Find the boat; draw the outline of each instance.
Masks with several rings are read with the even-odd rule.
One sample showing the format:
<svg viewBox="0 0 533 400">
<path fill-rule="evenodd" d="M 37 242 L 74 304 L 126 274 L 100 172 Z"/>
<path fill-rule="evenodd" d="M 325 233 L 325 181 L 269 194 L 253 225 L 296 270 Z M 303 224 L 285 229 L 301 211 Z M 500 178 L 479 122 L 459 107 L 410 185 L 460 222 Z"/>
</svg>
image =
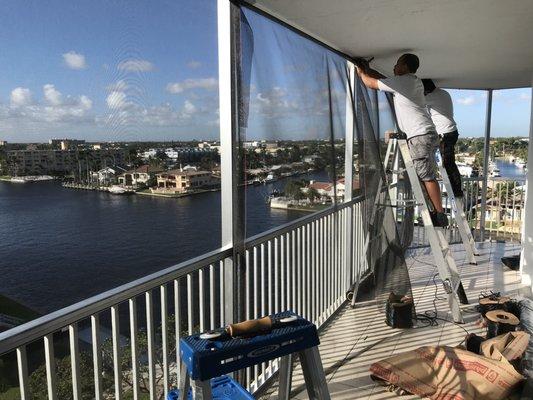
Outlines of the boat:
<svg viewBox="0 0 533 400">
<path fill-rule="evenodd" d="M 266 178 L 265 181 L 265 183 L 268 183 L 276 181 L 276 179 L 274 175 L 275 174 L 269 173 Z"/>
<path fill-rule="evenodd" d="M 520 159 L 516 159 L 515 162 L 516 167 L 521 168 L 521 169 L 526 167 L 526 162 L 522 159 L 518 158 Z"/>
<path fill-rule="evenodd" d="M 15 183 L 25 183 L 28 181 L 24 178 L 26 177 L 12 177 L 10 180 L 10 182 Z"/>
<path fill-rule="evenodd" d="M 133 190 L 124 188 L 124 187 L 116 185 L 113 185 L 108 188 L 108 192 L 113 194 L 122 195 L 129 194 L 133 193 Z"/>
</svg>

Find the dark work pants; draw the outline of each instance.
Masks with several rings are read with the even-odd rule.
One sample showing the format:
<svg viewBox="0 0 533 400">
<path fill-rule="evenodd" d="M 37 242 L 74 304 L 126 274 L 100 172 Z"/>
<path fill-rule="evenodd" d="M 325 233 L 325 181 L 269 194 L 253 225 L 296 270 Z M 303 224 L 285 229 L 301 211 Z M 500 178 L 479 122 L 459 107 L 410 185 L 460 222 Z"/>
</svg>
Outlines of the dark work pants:
<svg viewBox="0 0 533 400">
<path fill-rule="evenodd" d="M 463 196 L 461 176 L 455 161 L 455 146 L 458 140 L 458 134 L 457 130 L 452 132 L 446 133 L 441 137 L 440 146 L 441 156 L 442 154 L 443 165 L 448 175 L 452 188 L 455 197 L 459 197 Z"/>
</svg>

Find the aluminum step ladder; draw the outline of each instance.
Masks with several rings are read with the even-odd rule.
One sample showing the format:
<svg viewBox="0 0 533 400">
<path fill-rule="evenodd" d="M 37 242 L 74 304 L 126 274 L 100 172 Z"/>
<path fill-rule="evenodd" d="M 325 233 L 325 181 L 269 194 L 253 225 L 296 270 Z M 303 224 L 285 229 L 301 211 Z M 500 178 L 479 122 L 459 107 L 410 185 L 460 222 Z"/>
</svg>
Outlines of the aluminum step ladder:
<svg viewBox="0 0 533 400">
<path fill-rule="evenodd" d="M 476 256 L 480 256 L 478 251 L 470 228 L 468 224 L 467 218 L 464 210 L 464 206 L 462 198 L 456 198 L 453 191 L 446 169 L 444 167 L 440 151 L 436 152 L 439 169 L 454 215 L 463 245 L 465 249 L 468 261 L 472 265 L 477 265 Z"/>
<path fill-rule="evenodd" d="M 464 323 L 459 303 L 468 304 L 468 300 L 461 281 L 460 276 L 448 243 L 444 235 L 444 229 L 435 227 L 431 219 L 429 206 L 420 181 L 415 171 L 413 161 L 410 155 L 406 138 L 403 134 L 395 134 L 390 136 L 384 163 L 387 170 L 391 155 L 395 161 L 398 157 L 402 157 L 405 169 L 390 171 L 394 174 L 399 174 L 406 172 L 411 183 L 413 194 L 420 211 L 422 219 L 436 263 L 439 275 L 444 287 L 453 319 L 457 323 Z M 374 221 L 376 209 L 379 204 L 379 197 L 383 183 L 380 179 L 376 198 L 370 222 Z M 369 247 L 369 235 L 366 236 L 363 251 L 363 265 L 367 266 L 367 251 Z M 360 280 L 358 275 L 352 295 L 351 302 L 354 307 Z M 400 206 L 395 199 L 391 199 L 391 207 Z M 389 195 L 391 195 L 391 189 L 389 185 Z"/>
</svg>

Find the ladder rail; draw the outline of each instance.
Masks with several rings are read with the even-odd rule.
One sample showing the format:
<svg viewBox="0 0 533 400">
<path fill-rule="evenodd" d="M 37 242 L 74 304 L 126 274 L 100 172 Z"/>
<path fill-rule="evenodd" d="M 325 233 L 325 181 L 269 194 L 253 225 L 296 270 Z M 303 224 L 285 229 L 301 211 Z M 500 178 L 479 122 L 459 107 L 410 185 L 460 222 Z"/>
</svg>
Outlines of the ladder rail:
<svg viewBox="0 0 533 400">
<path fill-rule="evenodd" d="M 447 172 L 443 165 L 442 156 L 439 149 L 436 152 L 439 170 L 444 185 L 452 208 L 462 242 L 466 252 L 469 263 L 473 265 L 477 265 L 477 261 L 475 256 L 480 254 L 476 248 L 475 242 L 469 226 L 467 220 L 462 201 L 455 197 Z"/>
<path fill-rule="evenodd" d="M 424 225 L 436 264 L 438 272 L 443 282 L 454 321 L 460 324 L 464 322 L 459 304 L 459 300 L 460 294 L 464 294 L 460 277 L 458 270 L 442 228 L 437 228 L 433 225 L 430 214 L 428 204 L 423 192 L 422 185 L 416 173 L 413 161 L 410 155 L 407 140 L 403 139 L 397 139 L 399 149 L 411 184 L 414 196 L 421 204 L 419 208 Z"/>
</svg>

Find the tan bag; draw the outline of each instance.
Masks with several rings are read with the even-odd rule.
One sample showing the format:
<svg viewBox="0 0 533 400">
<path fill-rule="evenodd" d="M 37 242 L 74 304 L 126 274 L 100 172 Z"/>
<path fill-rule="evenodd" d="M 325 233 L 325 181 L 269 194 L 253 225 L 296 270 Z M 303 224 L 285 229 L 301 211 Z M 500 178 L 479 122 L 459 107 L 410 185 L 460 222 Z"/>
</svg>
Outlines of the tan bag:
<svg viewBox="0 0 533 400">
<path fill-rule="evenodd" d="M 370 370 L 373 375 L 405 390 L 414 394 L 436 400 L 501 400 L 506 398 L 524 379 L 509 362 L 506 357 L 519 357 L 526 349 L 529 336 L 522 332 L 512 332 L 484 342 L 483 351 L 484 356 L 473 353 L 463 349 L 444 346 L 427 346 L 421 347 L 416 350 L 396 355 L 371 365 Z"/>
</svg>

